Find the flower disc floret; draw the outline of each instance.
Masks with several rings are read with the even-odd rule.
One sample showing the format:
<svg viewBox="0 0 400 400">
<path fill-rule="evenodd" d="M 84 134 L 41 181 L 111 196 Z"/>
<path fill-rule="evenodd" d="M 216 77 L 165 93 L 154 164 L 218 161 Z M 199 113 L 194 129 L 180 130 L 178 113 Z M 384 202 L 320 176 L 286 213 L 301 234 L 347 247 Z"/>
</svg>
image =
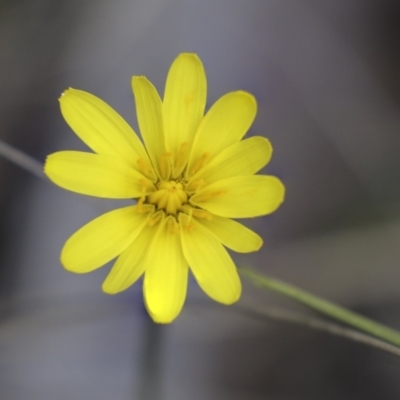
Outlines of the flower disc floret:
<svg viewBox="0 0 400 400">
<path fill-rule="evenodd" d="M 157 186 L 157 190 L 148 196 L 148 203 L 156 205 L 158 210 L 165 210 L 166 214 L 171 215 L 176 215 L 178 211 L 182 209 L 182 206 L 186 204 L 188 200 L 188 196 L 184 189 L 184 185 L 182 183 L 174 181 L 161 181 Z"/>
</svg>

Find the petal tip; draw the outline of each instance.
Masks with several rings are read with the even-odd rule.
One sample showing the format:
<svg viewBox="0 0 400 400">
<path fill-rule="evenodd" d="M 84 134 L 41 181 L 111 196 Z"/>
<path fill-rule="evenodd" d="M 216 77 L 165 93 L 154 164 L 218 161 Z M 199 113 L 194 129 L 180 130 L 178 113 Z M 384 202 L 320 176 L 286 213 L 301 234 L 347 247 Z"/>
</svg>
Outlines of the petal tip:
<svg viewBox="0 0 400 400">
<path fill-rule="evenodd" d="M 198 57 L 197 53 L 189 52 L 183 52 L 181 53 L 176 57 L 177 59 L 181 57 L 194 58 L 192 59 L 200 60 L 199 55 Z"/>
<path fill-rule="evenodd" d="M 162 325 L 166 325 L 172 323 L 175 318 L 167 318 L 169 319 L 158 318 L 157 316 L 151 315 L 150 315 L 153 321 L 158 324 Z"/>
<path fill-rule="evenodd" d="M 69 89 L 67 89 L 61 93 L 58 99 L 59 102 L 61 103 L 64 99 L 66 95 L 66 94 Z"/>
<path fill-rule="evenodd" d="M 134 82 L 145 80 L 146 82 L 147 80 L 146 76 L 142 75 L 138 75 L 136 76 L 132 76 L 131 83 L 132 81 L 132 85 Z"/>
<path fill-rule="evenodd" d="M 192 67 L 195 66 L 195 68 L 199 68 L 202 70 L 204 70 L 203 64 L 200 58 L 196 53 L 184 52 L 185 53 L 181 53 L 176 57 L 171 66 L 175 64 L 176 65 L 177 64 L 184 65 L 180 63 L 186 63 L 186 65 L 188 65 L 192 64 Z"/>
<path fill-rule="evenodd" d="M 74 89 L 71 87 L 68 88 L 62 92 L 59 98 L 59 101 L 61 101 L 66 98 L 66 96 L 74 93 L 75 92 L 79 92 L 78 90 Z"/>
<path fill-rule="evenodd" d="M 103 292 L 108 295 L 114 295 L 118 293 L 118 291 L 114 289 L 109 285 L 105 282 L 103 282 L 102 287 L 101 286 Z"/>
<path fill-rule="evenodd" d="M 64 258 L 66 257 L 62 255 L 64 254 L 61 254 L 60 261 L 64 269 L 69 272 L 76 273 L 83 273 L 78 270 L 78 269 L 73 267 L 69 262 L 69 261 Z"/>
<path fill-rule="evenodd" d="M 43 164 L 43 172 L 47 175 L 48 166 L 49 162 L 49 159 L 51 155 L 47 155 Z"/>
<path fill-rule="evenodd" d="M 145 300 L 145 306 L 149 315 L 154 322 L 158 324 L 162 324 L 164 325 L 172 323 L 179 315 L 180 311 L 178 313 L 174 312 L 175 313 L 165 312 L 161 312 L 157 313 L 152 311 Z"/>
<path fill-rule="evenodd" d="M 261 237 L 257 235 L 259 240 L 257 242 L 255 246 L 255 250 L 253 251 L 259 251 L 263 245 L 263 241 Z"/>
<path fill-rule="evenodd" d="M 219 301 L 223 304 L 228 306 L 233 304 L 237 302 L 240 299 L 242 291 L 241 288 L 241 284 L 236 293 L 233 293 L 231 297 L 229 298 L 224 299 L 224 301 Z"/>
<path fill-rule="evenodd" d="M 255 108 L 256 111 L 257 109 L 257 101 L 255 96 L 251 93 L 243 90 L 239 90 L 239 91 L 235 92 L 239 94 L 249 103 L 249 105 Z"/>
<path fill-rule="evenodd" d="M 281 199 L 279 205 L 283 203 L 285 199 L 286 189 L 286 188 L 282 181 L 278 178 L 276 178 L 278 182 L 279 187 L 280 185 L 281 195 Z"/>
<path fill-rule="evenodd" d="M 49 155 L 47 155 L 43 165 L 43 171 L 44 173 L 47 177 L 49 179 L 53 182 L 57 184 L 54 180 L 53 178 L 54 174 L 54 171 L 55 163 L 57 159 L 57 154 L 62 152 L 57 152 L 59 153 L 53 153 Z"/>
</svg>

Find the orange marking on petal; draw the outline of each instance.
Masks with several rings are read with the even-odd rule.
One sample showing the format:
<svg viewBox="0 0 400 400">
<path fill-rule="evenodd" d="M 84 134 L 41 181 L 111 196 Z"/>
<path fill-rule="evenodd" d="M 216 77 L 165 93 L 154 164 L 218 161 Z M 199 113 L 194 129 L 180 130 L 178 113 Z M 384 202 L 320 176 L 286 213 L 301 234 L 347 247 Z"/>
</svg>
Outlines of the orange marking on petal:
<svg viewBox="0 0 400 400">
<path fill-rule="evenodd" d="M 162 212 L 157 212 L 148 220 L 147 225 L 151 227 L 155 225 L 164 217 L 164 213 L 161 211 Z"/>
<path fill-rule="evenodd" d="M 142 173 L 144 175 L 148 178 L 152 180 L 156 179 L 155 178 L 154 172 L 152 167 L 149 163 L 142 159 L 138 159 L 137 162 L 138 167 L 139 169 Z"/>
<path fill-rule="evenodd" d="M 169 152 L 165 152 L 161 157 L 160 162 L 160 171 L 162 178 L 166 180 L 169 178 L 170 172 L 170 158 L 171 154 Z"/>
<path fill-rule="evenodd" d="M 144 178 L 140 179 L 139 178 L 139 182 L 143 187 L 143 194 L 146 194 L 154 192 L 156 190 L 153 184 L 148 180 Z"/>
<path fill-rule="evenodd" d="M 217 191 L 198 196 L 196 199 L 196 202 L 200 202 L 199 203 L 207 201 L 213 198 L 213 197 L 220 196 L 227 193 L 229 191 L 225 190 L 221 190 Z"/>
<path fill-rule="evenodd" d="M 178 154 L 175 160 L 175 169 L 177 170 L 181 170 L 182 166 L 183 167 L 187 160 L 187 153 L 189 148 L 189 144 L 186 142 L 184 142 L 181 146 L 179 150 Z"/>
<path fill-rule="evenodd" d="M 210 154 L 206 152 L 200 157 L 198 159 L 195 163 L 191 170 L 191 173 L 192 175 L 199 171 L 208 161 L 210 157 Z"/>
<path fill-rule="evenodd" d="M 179 226 L 177 223 L 175 218 L 169 218 L 167 222 L 167 229 L 168 233 L 170 233 L 174 234 L 179 233 Z"/>
<path fill-rule="evenodd" d="M 192 193 L 200 189 L 206 185 L 206 181 L 204 179 L 200 179 L 192 182 L 186 187 L 186 191 Z"/>
<path fill-rule="evenodd" d="M 207 211 L 199 209 L 193 209 L 193 216 L 197 218 L 204 219 L 211 221 L 213 219 L 212 214 Z"/>
</svg>

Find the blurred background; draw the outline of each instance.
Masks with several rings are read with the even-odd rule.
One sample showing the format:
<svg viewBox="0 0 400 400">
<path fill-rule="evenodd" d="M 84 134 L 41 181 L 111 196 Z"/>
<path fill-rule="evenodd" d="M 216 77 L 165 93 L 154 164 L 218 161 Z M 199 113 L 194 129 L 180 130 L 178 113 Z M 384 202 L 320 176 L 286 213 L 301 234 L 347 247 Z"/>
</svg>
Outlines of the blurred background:
<svg viewBox="0 0 400 400">
<path fill-rule="evenodd" d="M 238 266 L 249 266 L 400 329 L 400 2 L 393 0 L 99 0 L 1 0 L 0 11 L 0 139 L 43 162 L 47 154 L 64 149 L 86 149 L 61 118 L 57 98 L 69 86 L 94 93 L 112 106 L 137 129 L 130 83 L 131 75 L 146 75 L 162 94 L 167 71 L 174 58 L 181 52 L 197 52 L 205 65 L 208 81 L 208 107 L 225 92 L 241 89 L 255 93 L 259 107 L 257 118 L 248 135 L 268 136 L 274 147 L 274 157 L 264 172 L 281 177 L 287 188 L 286 202 L 274 215 L 245 222 L 264 237 L 265 244 L 257 254 L 233 255 Z M 65 240 L 79 227 L 115 204 L 111 202 L 94 202 L 59 188 L 0 158 L 0 400 L 86 399 L 221 400 L 250 399 L 308 400 L 393 399 L 400 397 L 400 359 L 346 339 L 271 320 L 257 320 L 236 307 L 223 307 L 209 301 L 192 281 L 185 309 L 171 326 L 154 326 L 143 311 L 140 282 L 123 294 L 109 297 L 99 289 L 110 266 L 84 276 L 65 272 L 58 259 Z M 302 311 L 300 307 L 245 283 L 243 299 L 262 306 L 281 306 Z"/>
</svg>

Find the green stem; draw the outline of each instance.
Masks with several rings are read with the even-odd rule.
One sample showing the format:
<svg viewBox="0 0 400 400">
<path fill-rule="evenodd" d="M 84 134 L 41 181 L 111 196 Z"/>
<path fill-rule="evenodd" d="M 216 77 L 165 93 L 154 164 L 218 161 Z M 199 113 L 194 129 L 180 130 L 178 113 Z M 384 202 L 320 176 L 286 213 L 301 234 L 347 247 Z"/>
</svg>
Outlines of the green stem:
<svg viewBox="0 0 400 400">
<path fill-rule="evenodd" d="M 400 347 L 400 332 L 385 326 L 351 311 L 315 296 L 284 282 L 261 275 L 249 269 L 239 269 L 239 273 L 250 280 L 256 285 L 260 286 L 279 293 L 291 298 L 311 308 L 349 325 L 355 327 L 372 335 Z"/>
</svg>

